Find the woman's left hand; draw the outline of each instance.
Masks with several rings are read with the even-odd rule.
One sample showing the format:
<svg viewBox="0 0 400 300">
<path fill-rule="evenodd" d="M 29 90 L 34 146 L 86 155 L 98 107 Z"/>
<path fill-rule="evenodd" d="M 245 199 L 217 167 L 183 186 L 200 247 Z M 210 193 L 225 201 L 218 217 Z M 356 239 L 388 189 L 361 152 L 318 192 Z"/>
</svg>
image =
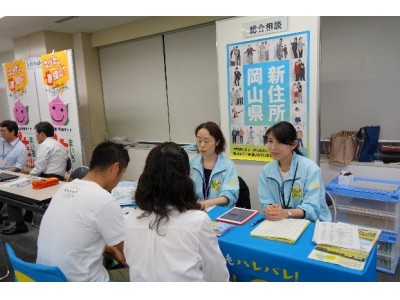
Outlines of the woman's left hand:
<svg viewBox="0 0 400 300">
<path fill-rule="evenodd" d="M 271 205 L 267 205 L 264 210 L 264 214 L 267 219 L 270 220 L 274 221 L 281 220 L 287 217 L 287 214 L 285 210 L 280 206 L 276 204 L 269 204 Z"/>
</svg>

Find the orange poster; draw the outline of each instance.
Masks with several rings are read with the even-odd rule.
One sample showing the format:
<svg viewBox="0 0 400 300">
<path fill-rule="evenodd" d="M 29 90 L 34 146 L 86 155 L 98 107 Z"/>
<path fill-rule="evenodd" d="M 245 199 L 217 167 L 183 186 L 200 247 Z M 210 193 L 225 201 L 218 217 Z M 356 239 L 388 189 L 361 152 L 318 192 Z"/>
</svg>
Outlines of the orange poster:
<svg viewBox="0 0 400 300">
<path fill-rule="evenodd" d="M 27 85 L 27 74 L 26 65 L 24 60 L 20 60 L 16 61 L 7 63 L 4 64 L 4 72 L 6 76 L 7 86 L 9 90 L 12 94 L 16 93 L 20 93 L 24 91 Z"/>
<path fill-rule="evenodd" d="M 60 52 L 55 52 L 43 55 L 40 57 L 41 61 L 43 77 L 43 80 L 46 86 L 54 88 L 63 87 L 68 83 L 69 79 L 69 74 L 68 59 L 67 55 L 65 51 L 58 51 Z"/>
</svg>

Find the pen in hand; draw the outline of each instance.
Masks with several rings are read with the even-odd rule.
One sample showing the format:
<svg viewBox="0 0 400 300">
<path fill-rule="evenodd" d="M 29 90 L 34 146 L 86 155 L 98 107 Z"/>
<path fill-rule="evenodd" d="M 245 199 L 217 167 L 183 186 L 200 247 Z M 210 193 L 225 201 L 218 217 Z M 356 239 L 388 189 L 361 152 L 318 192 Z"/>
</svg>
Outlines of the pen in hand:
<svg viewBox="0 0 400 300">
<path fill-rule="evenodd" d="M 256 221 L 250 225 L 252 227 L 260 223 L 265 220 L 267 219 L 264 217 Z"/>
</svg>

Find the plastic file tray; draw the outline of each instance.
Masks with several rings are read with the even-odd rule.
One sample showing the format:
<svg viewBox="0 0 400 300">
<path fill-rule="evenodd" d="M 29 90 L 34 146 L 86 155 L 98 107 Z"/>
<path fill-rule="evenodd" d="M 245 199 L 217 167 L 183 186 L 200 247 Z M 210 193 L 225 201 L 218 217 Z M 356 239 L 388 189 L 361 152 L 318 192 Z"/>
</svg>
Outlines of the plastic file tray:
<svg viewBox="0 0 400 300">
<path fill-rule="evenodd" d="M 382 272 L 387 273 L 392 275 L 395 274 L 399 259 L 398 255 L 396 256 L 386 255 L 378 254 L 377 257 L 377 270 Z"/>
<path fill-rule="evenodd" d="M 337 177 L 328 184 L 326 188 L 330 193 L 342 196 L 358 198 L 380 201 L 391 202 L 398 203 L 400 198 L 400 188 L 392 192 L 387 191 L 379 189 L 367 188 L 363 188 L 354 186 L 340 185 L 338 183 L 338 179 Z M 375 183 L 379 183 L 395 185 L 400 185 L 400 181 L 393 181 L 373 179 L 367 178 L 355 177 L 353 181 L 361 181 Z"/>
<path fill-rule="evenodd" d="M 376 228 L 397 234 L 399 230 L 400 200 L 400 188 L 393 192 L 381 190 L 365 188 L 361 188 L 352 186 L 338 185 L 337 178 L 329 183 L 326 188 L 331 194 L 335 201 L 337 209 L 337 222 L 343 222 Z M 356 177 L 354 181 L 377 182 L 392 184 L 400 184 L 400 182 L 393 181 L 377 180 L 365 178 L 360 178 Z"/>
<path fill-rule="evenodd" d="M 390 232 L 382 231 L 380 235 L 379 239 L 377 243 L 377 251 L 378 249 L 377 258 L 377 270 L 390 274 L 394 274 L 398 263 L 399 255 L 399 244 L 398 235 L 394 233 Z"/>
</svg>

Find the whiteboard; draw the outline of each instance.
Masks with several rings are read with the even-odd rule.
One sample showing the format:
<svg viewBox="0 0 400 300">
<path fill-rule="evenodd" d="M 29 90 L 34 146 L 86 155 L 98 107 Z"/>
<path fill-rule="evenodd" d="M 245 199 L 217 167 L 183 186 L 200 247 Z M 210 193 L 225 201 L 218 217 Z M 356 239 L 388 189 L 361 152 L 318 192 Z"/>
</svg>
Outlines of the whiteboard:
<svg viewBox="0 0 400 300">
<path fill-rule="evenodd" d="M 400 23 L 400 17 L 321 17 L 321 43 L 322 47 L 321 62 L 321 81 L 320 85 L 321 105 L 321 138 L 329 137 L 332 133 L 342 130 L 357 130 L 361 127 L 369 125 L 380 125 L 380 140 L 400 140 L 400 121 L 399 114 L 400 108 L 399 99 L 400 67 L 399 53 L 400 41 L 398 37 L 398 30 Z"/>
<path fill-rule="evenodd" d="M 194 129 L 202 122 L 211 121 L 219 122 L 220 114 L 219 110 L 215 22 L 211 24 L 164 35 L 165 50 L 163 47 L 163 35 L 146 39 L 133 41 L 100 49 L 100 60 L 108 136 L 124 135 L 135 140 L 163 142 L 169 140 L 179 143 L 195 143 Z"/>
<path fill-rule="evenodd" d="M 167 105 L 165 86 L 164 63 L 162 41 L 162 37 L 155 37 L 103 48 L 99 50 L 107 129 L 109 138 L 119 135 L 130 137 L 135 140 L 158 141 L 162 142 L 169 140 L 169 131 Z"/>
<path fill-rule="evenodd" d="M 201 123 L 208 121 L 212 121 L 219 123 L 219 113 L 218 86 L 215 23 L 207 26 L 165 35 L 166 69 L 168 88 L 169 116 L 171 129 L 171 140 L 180 143 L 195 143 L 195 128 Z"/>
</svg>

